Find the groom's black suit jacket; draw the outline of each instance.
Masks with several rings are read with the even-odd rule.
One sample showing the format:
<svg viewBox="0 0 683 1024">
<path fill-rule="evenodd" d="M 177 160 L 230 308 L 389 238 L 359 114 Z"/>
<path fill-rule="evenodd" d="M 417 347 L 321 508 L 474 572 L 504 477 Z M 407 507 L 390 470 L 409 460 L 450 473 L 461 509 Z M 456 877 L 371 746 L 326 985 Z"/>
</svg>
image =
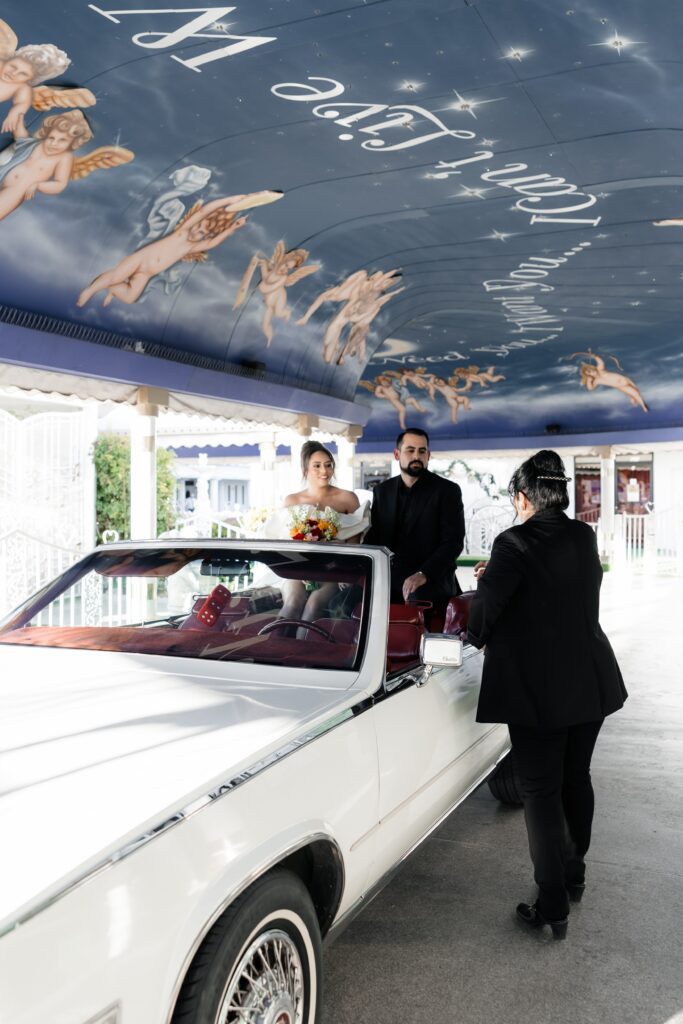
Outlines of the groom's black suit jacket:
<svg viewBox="0 0 683 1024">
<path fill-rule="evenodd" d="M 415 598 L 430 600 L 445 598 L 461 592 L 455 574 L 455 560 L 463 550 L 465 530 L 461 491 L 459 486 L 425 469 L 410 489 L 406 487 L 400 476 L 393 477 L 374 488 L 371 515 L 371 526 L 364 543 L 384 545 L 394 552 L 391 577 L 392 601 L 403 602 L 401 588 L 405 578 L 419 571 L 425 572 L 427 582 L 414 593 Z"/>
</svg>

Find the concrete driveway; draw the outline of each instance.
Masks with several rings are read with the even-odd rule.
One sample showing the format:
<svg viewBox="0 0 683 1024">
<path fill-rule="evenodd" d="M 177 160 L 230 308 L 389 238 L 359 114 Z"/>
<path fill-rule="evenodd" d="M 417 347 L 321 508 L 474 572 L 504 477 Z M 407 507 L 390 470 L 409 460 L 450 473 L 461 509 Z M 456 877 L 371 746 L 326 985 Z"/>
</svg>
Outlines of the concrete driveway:
<svg viewBox="0 0 683 1024">
<path fill-rule="evenodd" d="M 602 622 L 616 650 L 630 695 L 624 710 L 606 720 L 592 765 L 596 794 L 596 816 L 584 900 L 572 908 L 567 942 L 553 942 L 549 929 L 528 933 L 512 917 L 517 901 L 535 896 L 522 812 L 497 805 L 485 784 L 415 853 L 397 877 L 326 952 L 323 1024 L 642 1024 L 680 1024 L 683 1015 L 683 580 L 605 576 Z"/>
</svg>

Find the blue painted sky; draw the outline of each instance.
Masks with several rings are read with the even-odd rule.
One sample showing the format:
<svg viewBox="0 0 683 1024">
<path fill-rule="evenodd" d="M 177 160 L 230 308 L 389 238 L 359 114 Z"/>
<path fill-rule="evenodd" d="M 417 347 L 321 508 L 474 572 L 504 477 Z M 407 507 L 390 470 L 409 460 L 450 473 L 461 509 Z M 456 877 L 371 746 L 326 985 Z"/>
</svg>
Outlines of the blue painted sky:
<svg viewBox="0 0 683 1024">
<path fill-rule="evenodd" d="M 83 111 L 94 136 L 75 156 L 103 147 L 126 147 L 135 159 L 71 182 L 60 194 L 37 193 L 0 221 L 0 303 L 168 346 L 168 354 L 203 355 L 220 362 L 263 361 L 269 374 L 373 405 L 366 437 L 391 438 L 403 415 L 441 437 L 466 438 L 542 432 L 549 422 L 568 432 L 647 429 L 683 424 L 683 226 L 656 227 L 652 221 L 683 216 L 683 78 L 680 61 L 683 9 L 674 0 L 560 4 L 550 0 L 308 2 L 291 0 L 214 5 L 211 23 L 191 32 L 188 13 L 161 13 L 169 3 L 145 5 L 153 14 L 136 14 L 134 3 L 89 3 L 10 0 L 2 13 L 21 45 L 50 42 L 66 52 L 72 65 L 48 85 L 88 87 L 97 101 Z M 170 215 L 151 226 L 155 208 L 190 213 L 194 203 L 267 189 L 282 190 L 281 200 L 249 211 L 246 225 L 196 263 L 181 262 L 149 283 L 137 302 L 102 305 L 103 291 L 79 308 L 78 295 L 93 278 L 174 231 Z M 286 250 L 305 249 L 316 270 L 284 289 L 270 345 L 264 332 L 264 296 L 257 267 L 239 308 L 234 308 L 240 283 L 255 252 L 270 258 L 280 239 Z M 192 66 L 187 65 L 240 41 L 271 40 Z M 29 110 L 23 120 L 32 136 L 55 110 Z M 394 270 L 402 275 L 373 294 L 368 278 Z M 0 139 L 5 158 L 14 138 L 6 131 Z M 201 19 L 209 5 L 185 3 Z M 0 100 L 2 118 L 12 109 L 12 98 Z M 110 350 L 109 370 L 116 377 L 116 350 Z M 296 323 L 322 297 L 306 324 Z M 497 381 L 476 379 L 488 367 Z"/>
</svg>

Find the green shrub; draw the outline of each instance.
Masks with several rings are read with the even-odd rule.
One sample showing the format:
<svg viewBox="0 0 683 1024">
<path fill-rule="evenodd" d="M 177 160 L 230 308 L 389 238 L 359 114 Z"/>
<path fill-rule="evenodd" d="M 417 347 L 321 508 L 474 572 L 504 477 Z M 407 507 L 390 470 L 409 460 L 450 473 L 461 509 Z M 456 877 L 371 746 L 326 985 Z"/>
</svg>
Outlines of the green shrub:
<svg viewBox="0 0 683 1024">
<path fill-rule="evenodd" d="M 93 447 L 92 455 L 96 474 L 96 514 L 98 543 L 104 530 L 116 530 L 122 540 L 130 537 L 130 441 L 128 436 L 115 433 L 104 433 L 99 435 Z M 175 490 L 175 479 L 171 466 L 176 455 L 160 447 L 157 451 L 157 534 L 172 528 L 173 522 L 173 501 Z"/>
</svg>

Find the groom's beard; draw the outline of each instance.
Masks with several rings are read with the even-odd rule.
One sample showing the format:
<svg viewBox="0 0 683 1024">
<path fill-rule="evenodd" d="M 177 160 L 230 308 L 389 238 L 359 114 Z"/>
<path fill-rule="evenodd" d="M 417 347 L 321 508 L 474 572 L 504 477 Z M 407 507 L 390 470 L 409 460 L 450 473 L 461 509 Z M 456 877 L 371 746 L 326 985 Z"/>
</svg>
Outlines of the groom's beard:
<svg viewBox="0 0 683 1024">
<path fill-rule="evenodd" d="M 417 460 L 411 462 L 405 467 L 401 467 L 406 474 L 412 477 L 418 477 L 426 470 L 426 466 Z"/>
</svg>

